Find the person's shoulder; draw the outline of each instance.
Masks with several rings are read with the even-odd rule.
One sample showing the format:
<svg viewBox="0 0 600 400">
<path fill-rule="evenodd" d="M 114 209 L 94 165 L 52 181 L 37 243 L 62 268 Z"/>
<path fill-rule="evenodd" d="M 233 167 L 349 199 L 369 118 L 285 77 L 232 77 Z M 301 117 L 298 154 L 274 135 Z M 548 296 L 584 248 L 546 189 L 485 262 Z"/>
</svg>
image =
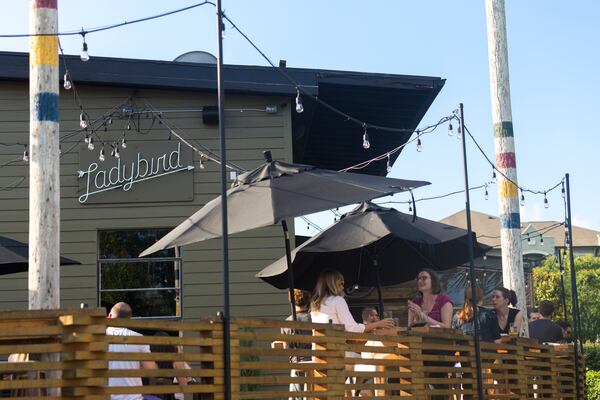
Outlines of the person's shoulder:
<svg viewBox="0 0 600 400">
<path fill-rule="evenodd" d="M 442 292 L 438 294 L 436 299 L 439 304 L 443 305 L 447 303 L 449 303 L 453 304 L 453 303 L 449 295 L 443 292 Z"/>
<path fill-rule="evenodd" d="M 123 336 L 143 336 L 142 334 L 127 328 L 121 327 L 108 327 L 106 330 L 106 334 L 110 335 Z"/>
</svg>

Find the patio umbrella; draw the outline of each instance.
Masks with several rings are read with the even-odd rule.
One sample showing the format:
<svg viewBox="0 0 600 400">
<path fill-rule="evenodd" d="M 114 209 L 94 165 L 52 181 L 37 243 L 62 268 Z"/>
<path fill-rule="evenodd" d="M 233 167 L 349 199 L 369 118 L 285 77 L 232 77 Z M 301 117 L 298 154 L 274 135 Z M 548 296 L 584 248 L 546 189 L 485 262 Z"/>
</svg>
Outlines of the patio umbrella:
<svg viewBox="0 0 600 400">
<path fill-rule="evenodd" d="M 475 257 L 479 256 L 488 251 L 490 247 L 477 243 L 475 234 L 469 239 L 467 231 L 456 227 L 402 213 L 392 208 L 385 208 L 369 202 L 365 202 L 352 211 L 346 214 L 334 225 L 310 239 L 292 252 L 292 266 L 296 288 L 312 290 L 321 270 L 328 268 L 336 269 L 343 273 L 346 284 L 373 287 L 377 287 L 380 306 L 382 312 L 381 286 L 395 285 L 413 279 L 422 268 L 429 268 L 440 271 L 463 265 L 469 260 L 469 247 L 473 242 Z M 289 276 L 286 260 L 282 258 L 262 270 L 256 276 L 278 288 L 286 288 Z"/>
<path fill-rule="evenodd" d="M 0 275 L 22 272 L 28 271 L 28 244 L 21 242 L 2 236 L 0 236 Z M 77 265 L 82 263 L 65 257 L 60 257 L 60 265 Z"/>
<path fill-rule="evenodd" d="M 319 169 L 308 165 L 286 163 L 272 160 L 270 152 L 265 152 L 266 163 L 255 169 L 241 175 L 227 192 L 228 216 L 228 232 L 232 234 L 281 222 L 286 236 L 286 254 L 289 254 L 289 241 L 285 220 L 296 217 L 413 189 L 428 184 L 429 182 L 395 179 Z M 144 256 L 163 249 L 219 237 L 221 233 L 221 198 L 217 197 L 139 255 Z M 287 287 L 294 288 L 294 283 L 290 280 Z M 289 290 L 293 302 L 293 289 Z"/>
</svg>

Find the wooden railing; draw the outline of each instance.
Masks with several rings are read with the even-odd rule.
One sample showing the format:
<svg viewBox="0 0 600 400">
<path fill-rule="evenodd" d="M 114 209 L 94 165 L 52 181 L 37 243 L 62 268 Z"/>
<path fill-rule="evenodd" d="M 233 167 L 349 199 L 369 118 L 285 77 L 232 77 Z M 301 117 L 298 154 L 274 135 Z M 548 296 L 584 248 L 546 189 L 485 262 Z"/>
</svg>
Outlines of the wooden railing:
<svg viewBox="0 0 600 400">
<path fill-rule="evenodd" d="M 116 319 L 107 321 L 105 309 L 66 309 L 51 311 L 2 312 L 0 320 L 0 357 L 15 353 L 29 354 L 29 362 L 5 362 L 0 364 L 0 391 L 4 397 L 27 398 L 37 397 L 54 398 L 108 399 L 111 394 L 143 393 L 147 394 L 186 393 L 188 398 L 209 399 L 224 399 L 223 327 L 220 321 L 183 322 Z M 334 399 L 353 396 L 394 398 L 398 397 L 460 399 L 474 398 L 476 392 L 475 356 L 472 338 L 453 330 L 434 328 L 392 329 L 376 334 L 353 334 L 344 332 L 340 326 L 242 318 L 232 318 L 231 327 L 232 399 L 280 399 L 295 398 Z M 482 343 L 482 373 L 486 399 L 515 399 L 530 398 L 575 399 L 575 366 L 572 348 L 565 346 L 545 346 L 524 338 L 507 338 L 508 343 L 498 344 Z M 109 369 L 109 361 L 186 361 L 192 369 L 124 370 Z M 172 345 L 171 351 L 150 353 L 108 352 L 109 344 Z M 141 377 L 148 381 L 143 387 L 108 387 L 110 377 Z M 142 332 L 146 336 L 109 336 L 104 333 L 108 325 Z M 156 378 L 164 377 L 170 383 L 174 376 L 194 377 L 197 383 L 186 385 L 158 385 Z M 585 393 L 583 363 L 580 359 L 580 391 Z M 175 336 L 151 336 L 156 331 L 165 331 Z M 304 362 L 290 363 L 290 356 L 303 357 Z M 303 392 L 290 393 L 290 383 Z"/>
</svg>

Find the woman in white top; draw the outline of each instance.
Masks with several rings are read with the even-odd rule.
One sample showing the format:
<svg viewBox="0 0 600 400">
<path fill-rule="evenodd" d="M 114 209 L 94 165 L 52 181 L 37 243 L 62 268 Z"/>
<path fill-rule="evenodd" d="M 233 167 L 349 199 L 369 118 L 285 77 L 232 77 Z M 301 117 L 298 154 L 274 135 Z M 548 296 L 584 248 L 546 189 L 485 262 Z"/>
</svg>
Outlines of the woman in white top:
<svg viewBox="0 0 600 400">
<path fill-rule="evenodd" d="M 343 324 L 347 332 L 368 332 L 376 328 L 394 327 L 394 323 L 392 318 L 383 319 L 375 322 L 364 324 L 356 322 L 350 312 L 347 304 L 344 298 L 344 278 L 342 274 L 335 270 L 324 270 L 320 275 L 317 281 L 313 294 L 310 307 L 311 313 L 311 319 L 313 323 L 324 323 Z"/>
</svg>

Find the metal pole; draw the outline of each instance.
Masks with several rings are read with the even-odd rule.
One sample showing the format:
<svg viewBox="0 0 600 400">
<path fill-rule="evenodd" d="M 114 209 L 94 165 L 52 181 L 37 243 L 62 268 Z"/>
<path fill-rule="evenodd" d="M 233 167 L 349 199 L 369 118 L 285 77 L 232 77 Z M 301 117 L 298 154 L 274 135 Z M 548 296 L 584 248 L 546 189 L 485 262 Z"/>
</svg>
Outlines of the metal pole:
<svg viewBox="0 0 600 400">
<path fill-rule="evenodd" d="M 557 251 L 557 256 L 559 264 L 560 277 L 561 283 L 561 299 L 563 311 L 564 320 L 567 321 L 568 319 L 568 315 L 566 301 L 566 296 L 564 278 L 565 269 L 564 268 L 562 256 L 561 251 L 559 248 Z"/>
<path fill-rule="evenodd" d="M 519 299 L 526 299 L 526 292 L 522 258 L 522 244 L 516 160 L 510 94 L 509 71 L 504 0 L 486 0 L 486 12 L 488 32 L 488 49 L 492 111 L 496 162 L 496 167 L 499 172 L 497 179 L 498 191 L 503 279 L 504 286 L 515 291 Z M 529 337 L 527 319 L 526 314 L 523 325 L 525 336 Z"/>
<path fill-rule="evenodd" d="M 571 219 L 570 187 L 569 178 L 568 172 L 565 176 L 566 180 L 566 191 L 567 213 L 567 226 L 569 238 L 569 252 L 570 268 L 571 286 L 573 330 L 574 345 L 575 369 L 576 393 L 576 398 L 580 399 L 580 393 L 579 358 L 579 352 L 583 350 L 581 346 L 579 315 L 578 300 L 576 278 L 573 249 L 573 239 Z"/>
<path fill-rule="evenodd" d="M 465 196 L 466 202 L 465 206 L 467 229 L 468 237 L 470 241 L 469 250 L 469 261 L 471 285 L 471 300 L 473 308 L 474 334 L 474 338 L 476 358 L 477 391 L 479 400 L 483 400 L 483 386 L 481 353 L 479 332 L 480 330 L 478 315 L 476 274 L 474 262 L 473 237 L 470 212 L 470 198 L 468 176 L 468 169 L 466 147 L 466 141 L 467 137 L 464 126 L 464 108 L 462 103 L 460 103 L 460 127 L 462 134 L 462 146 L 463 164 L 465 188 Z"/>
<path fill-rule="evenodd" d="M 218 107 L 218 122 L 220 149 L 221 195 L 222 231 L 223 284 L 224 304 L 224 308 L 222 316 L 224 339 L 223 343 L 224 351 L 224 374 L 225 400 L 231 400 L 231 350 L 230 319 L 229 273 L 228 246 L 227 191 L 226 147 L 224 109 L 223 66 L 223 43 L 222 39 L 223 29 L 223 18 L 221 0 L 216 0 L 217 14 L 217 34 L 218 42 L 217 65 Z"/>
<path fill-rule="evenodd" d="M 297 319 L 295 303 L 295 298 L 294 287 L 295 287 L 294 280 L 294 275 L 293 264 L 291 258 L 291 250 L 289 234 L 286 220 L 282 220 L 281 223 L 284 234 L 285 245 L 287 266 L 288 268 L 288 279 L 290 302 L 292 314 L 292 317 L 295 322 Z"/>
</svg>

